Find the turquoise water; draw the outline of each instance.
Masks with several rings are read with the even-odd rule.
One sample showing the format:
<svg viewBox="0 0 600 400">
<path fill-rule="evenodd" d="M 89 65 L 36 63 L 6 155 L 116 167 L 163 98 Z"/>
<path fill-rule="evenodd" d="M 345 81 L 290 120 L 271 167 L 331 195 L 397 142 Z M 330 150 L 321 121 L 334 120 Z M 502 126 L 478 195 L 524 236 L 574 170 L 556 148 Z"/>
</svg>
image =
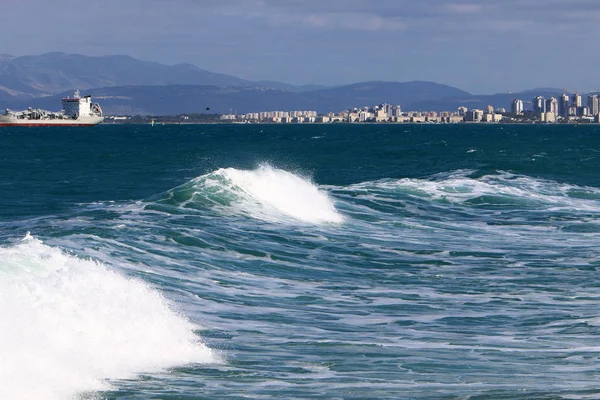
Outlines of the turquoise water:
<svg viewBox="0 0 600 400">
<path fill-rule="evenodd" d="M 103 125 L 90 129 L 64 128 L 2 128 L 0 141 L 0 398 L 15 399 L 478 399 L 591 399 L 600 397 L 600 279 L 597 271 L 600 266 L 600 126 L 436 125 L 218 125 L 136 126 Z"/>
</svg>

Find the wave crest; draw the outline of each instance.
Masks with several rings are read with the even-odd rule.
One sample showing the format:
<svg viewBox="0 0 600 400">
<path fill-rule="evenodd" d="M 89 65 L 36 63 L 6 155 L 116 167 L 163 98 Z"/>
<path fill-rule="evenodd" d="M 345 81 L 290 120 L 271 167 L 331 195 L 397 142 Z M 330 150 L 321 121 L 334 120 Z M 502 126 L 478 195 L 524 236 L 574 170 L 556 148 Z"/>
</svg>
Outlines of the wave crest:
<svg viewBox="0 0 600 400">
<path fill-rule="evenodd" d="M 125 277 L 96 262 L 79 258 L 47 245 L 29 235 L 15 246 L 0 248 L 0 344 L 0 385 L 4 397 L 14 399 L 42 398 L 54 400 L 69 398 L 80 392 L 107 389 L 106 379 L 130 377 L 140 372 L 153 372 L 172 366 L 195 362 L 214 362 L 215 357 L 210 349 L 200 342 L 193 332 L 194 326 L 172 310 L 161 295 L 141 281 Z"/>
<path fill-rule="evenodd" d="M 339 223 L 343 222 L 343 217 L 336 209 L 333 201 L 330 196 L 309 179 L 268 165 L 264 164 L 253 170 L 241 170 L 233 168 L 220 169 L 214 172 L 204 175 L 170 191 L 167 199 L 162 200 L 174 205 L 189 208 L 198 208 L 214 206 L 251 215 L 256 218 L 274 221 L 281 221 L 288 217 L 304 222 L 313 223 Z"/>
<path fill-rule="evenodd" d="M 385 180 L 352 185 L 352 189 L 361 192 L 378 193 L 386 198 L 387 194 L 398 193 L 416 198 L 430 199 L 434 201 L 487 208 L 507 207 L 515 209 L 574 210 L 600 211 L 598 203 L 600 199 L 600 189 L 591 187 L 583 187 L 500 171 L 495 174 L 476 176 L 473 171 L 460 170 L 450 173 L 438 174 L 428 179 L 419 179 L 405 178 L 397 180 Z"/>
</svg>

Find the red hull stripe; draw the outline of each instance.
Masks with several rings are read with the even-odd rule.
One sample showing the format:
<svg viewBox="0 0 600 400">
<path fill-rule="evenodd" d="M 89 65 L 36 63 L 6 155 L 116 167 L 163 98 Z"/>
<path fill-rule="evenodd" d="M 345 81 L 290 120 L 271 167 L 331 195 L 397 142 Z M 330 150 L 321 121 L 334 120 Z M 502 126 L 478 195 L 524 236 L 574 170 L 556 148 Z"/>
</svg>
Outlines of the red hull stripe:
<svg viewBox="0 0 600 400">
<path fill-rule="evenodd" d="M 99 125 L 97 124 L 88 124 L 66 123 L 55 123 L 51 124 L 37 123 L 0 123 L 0 127 L 5 126 L 25 126 L 29 127 L 34 126 L 83 126 L 90 126 Z"/>
</svg>

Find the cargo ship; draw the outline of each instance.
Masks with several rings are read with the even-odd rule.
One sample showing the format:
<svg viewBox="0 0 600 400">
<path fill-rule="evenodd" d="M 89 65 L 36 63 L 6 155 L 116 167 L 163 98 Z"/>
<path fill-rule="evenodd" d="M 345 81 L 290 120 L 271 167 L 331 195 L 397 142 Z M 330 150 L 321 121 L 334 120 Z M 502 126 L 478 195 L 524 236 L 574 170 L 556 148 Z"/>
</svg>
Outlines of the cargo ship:
<svg viewBox="0 0 600 400">
<path fill-rule="evenodd" d="M 45 110 L 28 108 L 27 110 L 19 111 L 14 111 L 7 109 L 4 114 L 0 115 L 0 126 L 93 126 L 101 123 L 104 119 L 101 107 L 98 103 L 93 103 L 90 95 L 80 96 L 79 90 L 76 90 L 72 97 L 66 97 L 62 99 L 62 111 L 58 112 L 53 112 Z"/>
</svg>

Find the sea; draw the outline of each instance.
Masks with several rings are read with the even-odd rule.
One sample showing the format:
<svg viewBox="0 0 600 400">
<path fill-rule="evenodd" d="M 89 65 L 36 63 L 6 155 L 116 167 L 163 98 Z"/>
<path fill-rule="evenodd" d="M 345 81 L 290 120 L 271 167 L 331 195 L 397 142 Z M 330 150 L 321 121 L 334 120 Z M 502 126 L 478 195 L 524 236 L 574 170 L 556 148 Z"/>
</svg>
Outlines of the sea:
<svg viewBox="0 0 600 400">
<path fill-rule="evenodd" d="M 578 125 L 238 124 L 158 125 L 102 125 L 90 128 L 56 127 L 0 128 L 0 400 L 199 399 L 413 399 L 417 400 L 600 399 L 600 125 Z"/>
</svg>

